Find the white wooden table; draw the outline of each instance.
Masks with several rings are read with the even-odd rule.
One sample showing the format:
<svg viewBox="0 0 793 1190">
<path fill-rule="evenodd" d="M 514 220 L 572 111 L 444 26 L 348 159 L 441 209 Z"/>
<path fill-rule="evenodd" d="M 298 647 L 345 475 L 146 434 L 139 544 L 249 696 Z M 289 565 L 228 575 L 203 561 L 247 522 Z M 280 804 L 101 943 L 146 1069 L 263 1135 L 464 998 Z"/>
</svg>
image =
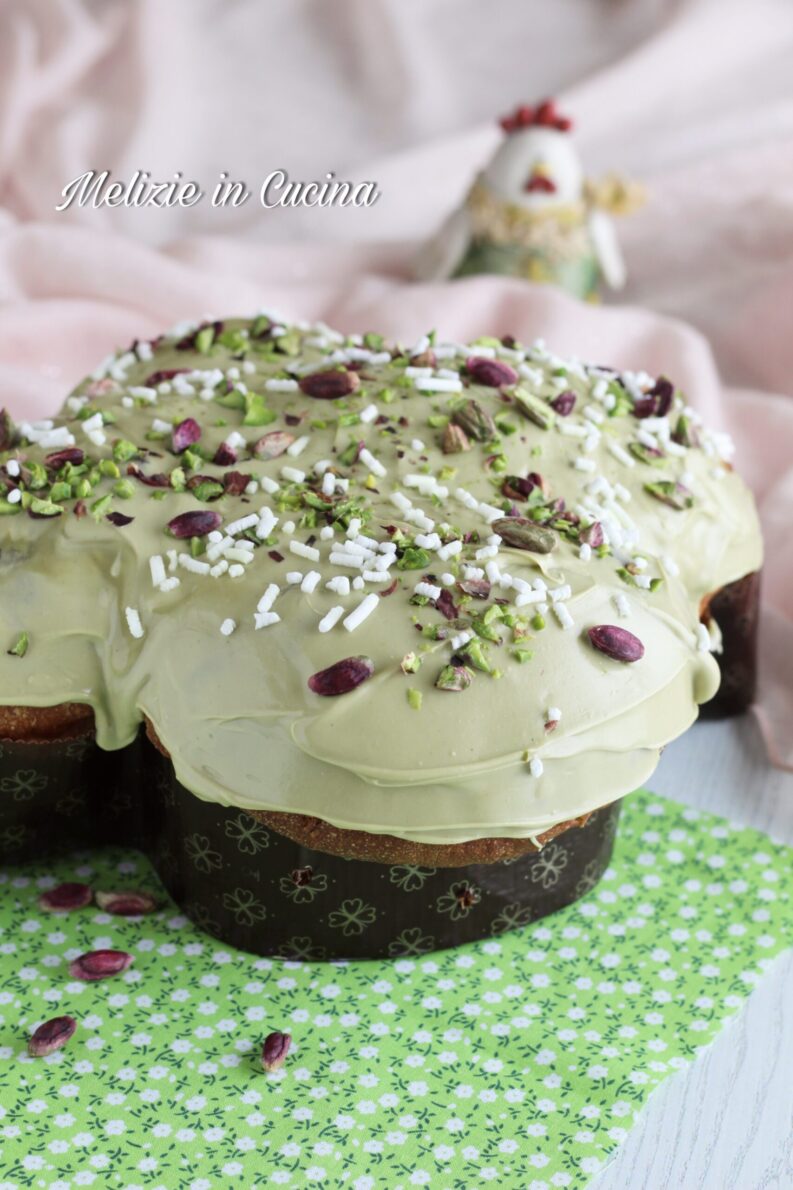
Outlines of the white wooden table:
<svg viewBox="0 0 793 1190">
<path fill-rule="evenodd" d="M 776 961 L 772 972 L 751 995 L 745 1008 L 693 1065 L 666 1081 L 656 1092 L 614 1161 L 592 1185 L 600 1190 L 793 1190 L 793 956 L 790 952 Z M 763 830 L 773 838 L 793 845 L 793 775 L 770 768 L 756 723 L 750 716 L 719 723 L 699 723 L 665 750 L 659 769 L 647 785 L 659 793 Z"/>
</svg>

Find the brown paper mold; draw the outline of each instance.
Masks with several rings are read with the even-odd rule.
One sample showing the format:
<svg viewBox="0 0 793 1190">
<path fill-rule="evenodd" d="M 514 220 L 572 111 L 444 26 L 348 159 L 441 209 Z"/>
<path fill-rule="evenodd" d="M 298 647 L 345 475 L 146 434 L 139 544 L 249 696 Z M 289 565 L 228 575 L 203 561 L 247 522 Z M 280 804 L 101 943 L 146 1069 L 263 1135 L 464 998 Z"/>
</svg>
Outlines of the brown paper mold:
<svg viewBox="0 0 793 1190">
<path fill-rule="evenodd" d="M 121 753 L 106 753 L 97 747 L 91 732 L 57 740 L 0 740 L 0 860 L 17 863 L 76 848 L 105 844 L 136 845 L 150 858 L 162 882 L 181 909 L 201 928 L 225 943 L 257 954 L 310 959 L 391 957 L 420 954 L 492 936 L 526 925 L 578 899 L 596 884 L 610 860 L 620 803 L 606 806 L 545 842 L 543 848 L 485 862 L 444 865 L 413 862 L 394 856 L 383 861 L 344 857 L 292 839 L 244 811 L 199 800 L 177 781 L 169 758 L 142 735 Z"/>
<path fill-rule="evenodd" d="M 714 698 L 701 707 L 700 714 L 707 718 L 725 717 L 745 712 L 754 701 L 757 684 L 757 656 L 761 577 L 759 570 L 723 587 L 706 601 L 701 611 L 701 621 L 708 625 L 712 617 L 718 624 L 722 639 L 722 652 L 715 654 L 721 671 L 721 685 Z"/>
</svg>

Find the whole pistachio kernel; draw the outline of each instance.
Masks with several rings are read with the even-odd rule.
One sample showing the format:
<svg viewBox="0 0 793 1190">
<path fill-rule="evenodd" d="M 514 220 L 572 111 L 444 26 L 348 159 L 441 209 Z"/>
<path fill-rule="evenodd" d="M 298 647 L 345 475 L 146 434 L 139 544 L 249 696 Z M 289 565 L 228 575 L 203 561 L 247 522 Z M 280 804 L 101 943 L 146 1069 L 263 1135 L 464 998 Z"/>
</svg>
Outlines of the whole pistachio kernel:
<svg viewBox="0 0 793 1190">
<path fill-rule="evenodd" d="M 490 441 L 496 434 L 495 424 L 490 414 L 476 400 L 469 400 L 459 408 L 455 410 L 452 416 L 452 422 L 463 430 L 467 436 L 481 442 Z"/>
<path fill-rule="evenodd" d="M 444 454 L 451 454 L 465 452 L 471 450 L 471 443 L 466 432 L 461 425 L 450 422 L 444 427 L 441 440 L 442 450 Z"/>
<path fill-rule="evenodd" d="M 557 536 L 552 530 L 545 528 L 526 518 L 520 517 L 506 517 L 496 519 L 491 525 L 493 532 L 499 535 L 507 546 L 514 548 L 542 554 L 550 553 L 557 543 Z"/>
<path fill-rule="evenodd" d="M 685 510 L 691 508 L 694 503 L 694 498 L 690 490 L 681 483 L 673 481 L 660 481 L 644 484 L 644 490 L 659 501 L 676 510 Z"/>
<path fill-rule="evenodd" d="M 278 1069 L 283 1066 L 291 1046 L 291 1034 L 274 1031 L 266 1037 L 262 1047 L 261 1058 L 263 1069 L 269 1073 Z"/>
<path fill-rule="evenodd" d="M 28 1054 L 32 1057 L 45 1057 L 66 1045 L 76 1031 L 77 1023 L 73 1017 L 66 1015 L 43 1022 L 34 1032 L 28 1042 Z"/>
<path fill-rule="evenodd" d="M 641 659 L 644 655 L 644 647 L 641 641 L 634 634 L 623 628 L 613 625 L 599 625 L 588 629 L 587 634 L 591 644 L 598 650 L 614 660 L 626 663 L 632 663 Z"/>
<path fill-rule="evenodd" d="M 370 678 L 374 672 L 374 665 L 370 658 L 363 656 L 353 656 L 339 661 L 327 668 L 312 675 L 308 680 L 308 685 L 313 693 L 323 696 L 336 696 L 348 693 Z"/>
</svg>

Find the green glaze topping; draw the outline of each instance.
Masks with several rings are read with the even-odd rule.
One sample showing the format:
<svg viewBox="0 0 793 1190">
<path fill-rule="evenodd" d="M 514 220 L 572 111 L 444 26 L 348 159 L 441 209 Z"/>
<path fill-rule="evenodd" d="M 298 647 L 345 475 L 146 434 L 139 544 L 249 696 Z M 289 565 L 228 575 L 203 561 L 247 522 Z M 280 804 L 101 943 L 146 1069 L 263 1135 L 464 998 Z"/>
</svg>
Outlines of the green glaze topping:
<svg viewBox="0 0 793 1190">
<path fill-rule="evenodd" d="M 225 803 L 313 814 L 336 824 L 440 843 L 497 834 L 526 837 L 626 792 L 648 776 L 664 743 L 684 729 L 716 687 L 717 670 L 696 627 L 701 596 L 760 566 L 760 537 L 751 497 L 730 467 L 727 439 L 707 431 L 668 381 L 560 360 L 545 348 L 489 339 L 462 347 L 426 338 L 414 345 L 387 345 L 379 335 L 343 336 L 322 325 L 288 325 L 265 315 L 183 327 L 113 356 L 75 389 L 57 418 L 5 427 L 0 455 L 0 575 L 4 628 L 13 645 L 0 663 L 0 700 L 8 705 L 92 704 L 102 747 L 117 748 L 131 740 L 144 713 L 152 718 L 183 782 L 200 797 Z M 626 668 L 589 646 L 588 630 L 623 620 L 645 649 L 641 660 Z M 372 667 L 323 698 L 320 675 L 348 673 L 363 656 Z M 565 712 L 550 734 L 544 716 L 549 704 Z"/>
</svg>

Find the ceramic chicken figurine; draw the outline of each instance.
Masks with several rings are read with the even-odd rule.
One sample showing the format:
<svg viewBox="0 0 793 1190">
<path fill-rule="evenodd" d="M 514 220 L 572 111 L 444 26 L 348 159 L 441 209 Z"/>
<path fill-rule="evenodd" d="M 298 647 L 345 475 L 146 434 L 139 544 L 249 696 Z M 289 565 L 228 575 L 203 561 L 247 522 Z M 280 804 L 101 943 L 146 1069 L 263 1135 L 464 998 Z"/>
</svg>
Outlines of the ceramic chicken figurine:
<svg viewBox="0 0 793 1190">
<path fill-rule="evenodd" d="M 596 299 L 601 278 L 614 290 L 625 283 L 625 268 L 611 215 L 627 213 L 642 202 L 640 188 L 613 176 L 594 183 L 585 178 L 571 136 L 572 121 L 558 113 L 552 100 L 547 100 L 534 107 L 523 106 L 499 122 L 507 135 L 491 160 L 475 180 L 462 207 L 452 214 L 435 238 L 423 250 L 416 270 L 422 281 L 483 273 L 507 274 L 533 281 L 554 283 L 583 298 Z"/>
</svg>

